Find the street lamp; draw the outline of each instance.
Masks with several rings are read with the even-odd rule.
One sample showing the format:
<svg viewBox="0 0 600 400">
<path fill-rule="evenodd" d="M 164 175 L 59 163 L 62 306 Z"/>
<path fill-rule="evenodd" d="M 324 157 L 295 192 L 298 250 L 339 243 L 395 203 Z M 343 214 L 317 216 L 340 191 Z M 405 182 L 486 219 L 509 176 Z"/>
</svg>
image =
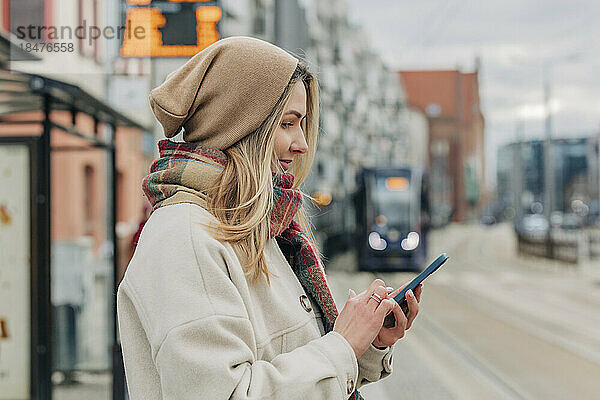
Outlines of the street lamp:
<svg viewBox="0 0 600 400">
<path fill-rule="evenodd" d="M 581 57 L 581 53 L 575 52 L 566 55 L 554 58 L 549 58 L 542 60 L 541 65 L 543 84 L 544 127 L 545 136 L 543 145 L 544 159 L 544 202 L 543 213 L 549 222 L 554 206 L 554 199 L 552 191 L 554 180 L 553 162 L 551 153 L 552 147 L 552 107 L 551 78 L 551 68 L 557 64 L 564 62 L 577 60 Z M 526 66 L 526 62 L 515 60 L 522 66 Z"/>
<path fill-rule="evenodd" d="M 550 217 L 553 210 L 553 203 L 552 188 L 554 181 L 553 165 L 551 152 L 552 150 L 552 121 L 550 101 L 551 99 L 551 92 L 549 75 L 547 65 L 544 65 L 542 70 L 544 90 L 545 120 L 544 160 L 544 214 L 548 221 L 550 221 Z M 550 237 L 550 232 L 548 234 Z"/>
</svg>

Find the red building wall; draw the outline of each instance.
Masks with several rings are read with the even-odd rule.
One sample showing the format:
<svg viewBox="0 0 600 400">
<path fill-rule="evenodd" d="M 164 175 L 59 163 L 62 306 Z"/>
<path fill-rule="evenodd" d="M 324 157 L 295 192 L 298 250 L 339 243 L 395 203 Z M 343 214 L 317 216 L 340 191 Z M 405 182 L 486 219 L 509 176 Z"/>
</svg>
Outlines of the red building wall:
<svg viewBox="0 0 600 400">
<path fill-rule="evenodd" d="M 399 76 L 402 80 L 407 94 L 409 105 L 418 108 L 427 115 L 429 126 L 429 167 L 431 167 L 433 157 L 439 156 L 434 149 L 443 147 L 447 149 L 447 166 L 451 183 L 450 196 L 454 212 L 452 217 L 453 221 L 461 221 L 475 216 L 481 200 L 484 184 L 484 120 L 480 107 L 478 72 L 464 73 L 457 70 L 441 70 L 439 71 L 399 71 Z M 479 195 L 473 197 L 472 184 L 470 169 L 475 169 Z M 438 145 L 443 142 L 444 146 Z"/>
</svg>

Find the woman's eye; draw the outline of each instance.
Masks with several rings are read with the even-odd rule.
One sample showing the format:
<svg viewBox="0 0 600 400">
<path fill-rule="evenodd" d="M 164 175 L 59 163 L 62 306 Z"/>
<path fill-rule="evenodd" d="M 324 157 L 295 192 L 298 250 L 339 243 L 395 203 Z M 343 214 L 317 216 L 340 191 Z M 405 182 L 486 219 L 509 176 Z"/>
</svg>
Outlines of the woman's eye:
<svg viewBox="0 0 600 400">
<path fill-rule="evenodd" d="M 285 122 L 283 124 L 282 122 L 282 127 L 284 128 L 288 128 L 293 126 L 293 123 Z"/>
</svg>

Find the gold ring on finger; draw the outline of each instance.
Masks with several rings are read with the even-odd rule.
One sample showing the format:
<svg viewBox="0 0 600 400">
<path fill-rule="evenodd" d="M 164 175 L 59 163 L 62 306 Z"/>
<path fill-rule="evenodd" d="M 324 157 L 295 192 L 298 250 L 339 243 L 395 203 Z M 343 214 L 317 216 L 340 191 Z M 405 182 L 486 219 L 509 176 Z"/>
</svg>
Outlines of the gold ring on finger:
<svg viewBox="0 0 600 400">
<path fill-rule="evenodd" d="M 374 293 L 369 297 L 375 300 L 378 304 L 381 303 L 382 299 L 377 293 Z"/>
</svg>

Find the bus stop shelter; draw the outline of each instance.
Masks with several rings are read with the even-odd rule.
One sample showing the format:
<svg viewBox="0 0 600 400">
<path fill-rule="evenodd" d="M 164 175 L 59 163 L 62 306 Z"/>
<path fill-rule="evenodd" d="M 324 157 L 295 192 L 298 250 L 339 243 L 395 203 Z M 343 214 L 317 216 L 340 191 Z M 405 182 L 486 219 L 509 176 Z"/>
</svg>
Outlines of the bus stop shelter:
<svg viewBox="0 0 600 400">
<path fill-rule="evenodd" d="M 53 260 L 62 253 L 53 251 L 52 244 L 53 224 L 62 221 L 54 221 L 52 217 L 62 204 L 51 204 L 53 199 L 52 158 L 59 154 L 84 154 L 88 152 L 100 153 L 104 186 L 102 193 L 103 214 L 102 245 L 98 253 L 102 253 L 102 262 L 93 261 L 94 268 L 109 272 L 104 297 L 101 285 L 94 281 L 90 284 L 99 287 L 98 305 L 102 311 L 105 307 L 107 339 L 102 339 L 98 358 L 107 362 L 97 362 L 91 368 L 99 368 L 112 375 L 112 399 L 125 399 L 125 386 L 120 347 L 117 337 L 116 308 L 116 284 L 119 280 L 119 256 L 117 236 L 117 180 L 115 140 L 122 128 L 134 128 L 144 133 L 149 130 L 75 85 L 42 76 L 0 68 L 0 157 L 4 158 L 4 174 L 0 199 L 0 236 L 7 246 L 0 253 L 0 285 L 4 284 L 0 300 L 10 299 L 0 311 L 0 317 L 4 313 L 0 343 L 0 366 L 4 363 L 9 372 L 4 382 L 0 379 L 0 393 L 11 388 L 13 398 L 51 399 L 53 392 L 52 374 L 57 364 L 56 358 L 69 361 L 70 352 L 55 353 L 55 347 L 65 343 L 68 347 L 74 338 L 56 336 L 68 335 L 73 328 L 56 328 L 57 316 L 62 324 L 73 317 L 72 313 L 77 307 L 67 308 L 71 313 L 57 315 L 52 303 L 53 293 L 57 286 L 52 281 L 60 271 L 54 269 Z M 93 341 L 81 347 L 87 352 L 96 352 Z M 65 262 L 64 272 L 75 266 Z M 88 251 L 85 259 L 89 261 L 92 251 Z M 83 310 L 91 316 L 95 310 Z M 72 210 L 63 210 L 66 216 Z M 64 286 L 65 293 L 72 289 Z M 99 195 L 88 193 L 84 196 Z"/>
</svg>

